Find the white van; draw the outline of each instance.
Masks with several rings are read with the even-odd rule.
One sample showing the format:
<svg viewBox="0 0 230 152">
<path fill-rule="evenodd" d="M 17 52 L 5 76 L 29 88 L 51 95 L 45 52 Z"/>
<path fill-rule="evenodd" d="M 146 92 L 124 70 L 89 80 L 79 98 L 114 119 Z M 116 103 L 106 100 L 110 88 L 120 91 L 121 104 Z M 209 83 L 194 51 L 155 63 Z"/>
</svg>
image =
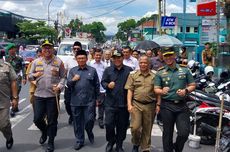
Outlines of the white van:
<svg viewBox="0 0 230 152">
<path fill-rule="evenodd" d="M 87 39 L 79 39 L 69 38 L 65 38 L 67 39 L 63 39 L 63 40 L 60 44 L 57 52 L 57 56 L 65 63 L 69 58 L 73 57 L 73 55 L 72 48 L 75 41 L 79 41 L 82 45 L 82 49 L 88 51 L 96 45 L 95 41 Z"/>
</svg>

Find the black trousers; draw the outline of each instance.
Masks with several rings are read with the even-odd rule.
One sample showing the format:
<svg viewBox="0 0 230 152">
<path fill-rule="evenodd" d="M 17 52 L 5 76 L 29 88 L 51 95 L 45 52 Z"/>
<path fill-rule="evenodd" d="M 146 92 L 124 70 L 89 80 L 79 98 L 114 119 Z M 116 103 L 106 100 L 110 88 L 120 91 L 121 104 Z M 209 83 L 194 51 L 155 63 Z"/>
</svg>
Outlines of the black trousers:
<svg viewBox="0 0 230 152">
<path fill-rule="evenodd" d="M 129 113 L 126 107 L 113 108 L 105 107 L 105 117 L 106 135 L 106 140 L 111 143 L 116 143 L 117 147 L 122 146 L 123 142 L 124 141 L 126 137 L 126 133 L 129 123 Z"/>
<path fill-rule="evenodd" d="M 72 117 L 72 113 L 70 104 L 71 98 L 71 89 L 66 87 L 65 86 L 64 97 L 64 101 L 67 114 L 71 117 Z"/>
<path fill-rule="evenodd" d="M 73 116 L 73 121 L 74 131 L 76 139 L 76 143 L 79 143 L 83 145 L 85 140 L 85 135 L 84 131 L 85 129 L 88 135 L 93 132 L 92 131 L 94 126 L 95 116 L 96 116 L 95 111 L 96 108 L 95 105 L 90 105 L 92 106 L 71 106 L 71 108 Z"/>
<path fill-rule="evenodd" d="M 57 122 L 58 114 L 56 98 L 54 97 L 45 98 L 37 97 L 35 95 L 34 110 L 34 122 L 37 127 L 42 131 L 47 131 L 47 135 L 51 138 L 53 138 L 56 136 L 57 132 L 57 128 L 58 120 Z M 47 125 L 44 119 L 47 115 Z"/>
<path fill-rule="evenodd" d="M 100 95 L 98 103 L 98 120 L 99 124 L 104 124 L 104 114 L 105 108 L 104 107 L 105 93 L 100 93 Z"/>
<path fill-rule="evenodd" d="M 183 150 L 184 145 L 188 138 L 190 129 L 190 121 L 189 116 L 190 116 L 189 112 L 186 108 L 177 111 L 173 111 L 169 109 L 165 108 L 161 108 L 161 115 L 163 123 L 163 146 L 164 152 L 174 152 L 173 148 L 177 152 L 182 152 Z M 176 141 L 173 145 L 173 141 L 174 125 L 176 122 L 177 132 L 178 130 L 177 135 Z"/>
</svg>

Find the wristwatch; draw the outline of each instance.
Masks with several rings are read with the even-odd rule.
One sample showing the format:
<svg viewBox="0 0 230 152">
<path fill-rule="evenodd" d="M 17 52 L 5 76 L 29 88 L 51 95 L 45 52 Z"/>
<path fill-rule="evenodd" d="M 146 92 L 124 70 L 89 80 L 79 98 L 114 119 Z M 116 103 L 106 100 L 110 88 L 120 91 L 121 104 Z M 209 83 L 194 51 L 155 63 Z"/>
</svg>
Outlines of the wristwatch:
<svg viewBox="0 0 230 152">
<path fill-rule="evenodd" d="M 12 99 L 18 99 L 18 96 L 12 96 Z"/>
</svg>

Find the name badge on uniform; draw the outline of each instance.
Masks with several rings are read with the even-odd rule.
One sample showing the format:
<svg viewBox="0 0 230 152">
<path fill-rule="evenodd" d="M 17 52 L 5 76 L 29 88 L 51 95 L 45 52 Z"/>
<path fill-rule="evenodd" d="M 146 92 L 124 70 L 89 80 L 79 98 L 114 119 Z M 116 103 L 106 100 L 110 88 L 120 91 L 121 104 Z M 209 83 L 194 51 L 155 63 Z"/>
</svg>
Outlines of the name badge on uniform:
<svg viewBox="0 0 230 152">
<path fill-rule="evenodd" d="M 44 71 L 44 68 L 39 66 L 35 68 L 36 73 L 37 72 L 40 71 Z"/>
</svg>

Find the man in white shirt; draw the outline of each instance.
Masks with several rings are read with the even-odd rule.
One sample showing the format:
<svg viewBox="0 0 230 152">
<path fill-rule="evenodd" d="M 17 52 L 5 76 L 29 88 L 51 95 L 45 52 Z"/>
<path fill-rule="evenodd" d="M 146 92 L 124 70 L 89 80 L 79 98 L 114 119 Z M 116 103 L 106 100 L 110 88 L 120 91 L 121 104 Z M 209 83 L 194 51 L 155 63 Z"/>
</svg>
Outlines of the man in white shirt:
<svg viewBox="0 0 230 152">
<path fill-rule="evenodd" d="M 104 127 L 104 105 L 105 93 L 105 89 L 102 87 L 101 82 L 102 76 L 106 67 L 104 64 L 104 62 L 102 60 L 102 53 L 103 55 L 102 49 L 98 49 L 98 48 L 94 50 L 94 60 L 90 61 L 90 64 L 89 65 L 95 68 L 97 72 L 99 78 L 100 84 L 100 96 L 98 100 L 97 99 L 98 113 L 98 120 L 99 126 L 102 130 Z"/>
<path fill-rule="evenodd" d="M 73 56 L 71 56 L 71 58 L 64 63 L 64 64 L 66 71 L 66 75 L 68 78 L 69 70 L 78 65 L 76 60 L 75 55 L 77 51 L 82 49 L 82 46 L 80 42 L 76 41 L 73 45 Z M 69 116 L 68 124 L 72 124 L 73 119 L 72 117 L 72 113 L 70 104 L 71 94 L 71 90 L 66 86 L 65 85 L 64 98 L 65 100 L 64 101 L 66 110 Z"/>
<path fill-rule="evenodd" d="M 137 59 L 131 56 L 132 55 L 132 51 L 130 47 L 129 46 L 125 46 L 127 47 L 124 47 L 122 52 L 124 56 L 123 64 L 130 67 L 134 70 L 140 69 L 139 68 L 139 64 Z"/>
<path fill-rule="evenodd" d="M 110 64 L 112 63 L 111 60 L 111 55 L 112 55 L 110 50 L 105 50 L 104 53 L 104 64 L 106 67 L 106 68 L 112 65 Z"/>
</svg>

